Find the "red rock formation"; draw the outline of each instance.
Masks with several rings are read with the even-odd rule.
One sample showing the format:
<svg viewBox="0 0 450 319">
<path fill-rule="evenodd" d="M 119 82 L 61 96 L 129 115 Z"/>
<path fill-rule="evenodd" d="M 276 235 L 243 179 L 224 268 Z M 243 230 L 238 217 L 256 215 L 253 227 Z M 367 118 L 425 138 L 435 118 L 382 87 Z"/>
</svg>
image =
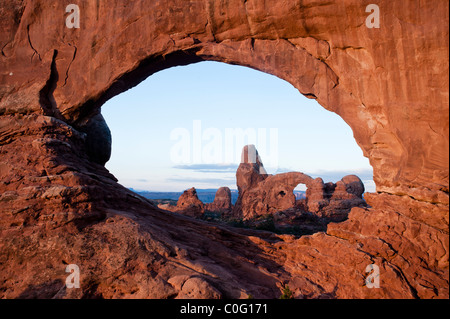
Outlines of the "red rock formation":
<svg viewBox="0 0 450 319">
<path fill-rule="evenodd" d="M 162 205 L 157 206 L 162 209 L 192 217 L 199 218 L 204 214 L 205 210 L 205 206 L 202 201 L 199 200 L 196 189 L 191 187 L 191 189 L 184 191 L 182 195 L 179 197 L 176 207 L 168 204 Z"/>
<path fill-rule="evenodd" d="M 311 183 L 308 188 L 306 193 L 308 210 L 313 213 L 322 218 L 326 218 L 335 221 L 341 221 L 346 219 L 350 211 L 354 207 L 363 207 L 367 205 L 362 196 L 365 190 L 365 187 L 360 178 L 354 175 L 350 175 L 345 177 L 340 181 L 335 184 L 330 182 L 325 184 L 321 178 L 318 178 Z"/>
<path fill-rule="evenodd" d="M 198 297 L 279 297 L 281 282 L 289 285 L 296 298 L 449 298 L 448 206 L 449 202 L 448 1 L 402 1 L 380 0 L 381 29 L 367 29 L 365 6 L 361 1 L 277 1 L 269 6 L 263 1 L 186 2 L 181 0 L 137 1 L 80 2 L 81 29 L 65 28 L 65 2 L 51 0 L 13 0 L 0 2 L 0 169 L 0 298 L 45 297 L 165 298 L 181 296 Z M 156 71 L 204 60 L 219 61 L 251 67 L 277 76 L 289 82 L 305 95 L 315 99 L 325 108 L 340 115 L 352 129 L 356 140 L 373 166 L 377 193 L 364 195 L 371 208 L 353 208 L 346 222 L 328 225 L 327 232 L 297 238 L 220 227 L 159 210 L 146 200 L 124 189 L 101 164 L 107 158 L 108 150 L 93 151 L 93 145 L 108 145 L 108 133 L 99 117 L 93 121 L 104 101 L 138 84 Z M 81 267 L 81 289 L 64 289 L 65 265 L 74 262 Z M 367 264 L 377 264 L 381 272 L 381 289 L 369 289 L 363 285 Z"/>
<path fill-rule="evenodd" d="M 223 214 L 224 215 L 229 215 L 232 211 L 233 208 L 231 194 L 231 190 L 227 187 L 220 187 L 216 193 L 213 203 L 207 204 L 206 203 L 205 208 L 207 211 L 214 212 L 218 212 Z"/>
<path fill-rule="evenodd" d="M 242 162 L 237 171 L 236 176 L 239 195 L 233 214 L 238 218 L 249 219 L 295 208 L 298 204 L 293 191 L 300 183 L 307 186 L 305 209 L 317 215 L 335 221 L 341 221 L 347 218 L 348 214 L 353 207 L 366 206 L 365 202 L 362 198 L 364 191 L 364 186 L 359 177 L 353 175 L 345 177 L 336 184 L 332 183 L 325 184 L 321 178 L 313 179 L 309 176 L 299 172 L 293 172 L 275 175 L 267 175 L 265 171 L 260 157 L 254 145 L 244 146 L 242 153 Z M 250 152 L 256 154 L 254 163 L 248 162 Z"/>
<path fill-rule="evenodd" d="M 241 159 L 241 163 L 236 174 L 236 180 L 239 192 L 245 193 L 248 190 L 253 188 L 266 178 L 267 178 L 267 173 L 260 158 L 259 154 L 254 145 L 248 145 L 243 148 Z"/>
<path fill-rule="evenodd" d="M 198 197 L 197 192 L 195 188 L 190 189 L 185 191 L 180 197 L 177 203 L 177 212 L 190 216 L 194 217 L 198 217 L 202 216 L 205 210 L 203 202 L 200 201 Z"/>
</svg>

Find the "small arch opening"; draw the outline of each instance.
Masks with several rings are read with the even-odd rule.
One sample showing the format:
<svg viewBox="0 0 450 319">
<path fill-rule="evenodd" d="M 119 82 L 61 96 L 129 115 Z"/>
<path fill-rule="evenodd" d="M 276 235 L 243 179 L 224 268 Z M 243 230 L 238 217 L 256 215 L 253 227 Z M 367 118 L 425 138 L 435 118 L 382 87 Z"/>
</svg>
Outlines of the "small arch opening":
<svg viewBox="0 0 450 319">
<path fill-rule="evenodd" d="M 307 204 L 307 188 L 306 184 L 299 184 L 293 191 L 295 198 L 295 207 L 300 210 L 306 212 L 308 211 Z"/>
</svg>

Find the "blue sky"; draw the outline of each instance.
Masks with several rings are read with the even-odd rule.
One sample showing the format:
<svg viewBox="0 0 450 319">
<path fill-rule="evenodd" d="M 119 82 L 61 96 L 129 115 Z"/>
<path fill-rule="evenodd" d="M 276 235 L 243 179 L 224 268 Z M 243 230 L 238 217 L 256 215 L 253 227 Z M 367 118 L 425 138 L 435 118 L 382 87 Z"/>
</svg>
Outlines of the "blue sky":
<svg viewBox="0 0 450 319">
<path fill-rule="evenodd" d="M 269 174 L 291 171 L 299 171 L 334 183 L 349 174 L 356 174 L 364 181 L 367 191 L 374 191 L 372 168 L 355 141 L 350 127 L 337 115 L 324 109 L 316 101 L 307 99 L 290 84 L 274 76 L 243 67 L 214 62 L 202 62 L 187 66 L 171 68 L 154 74 L 134 88 L 108 101 L 102 108 L 102 112 L 111 130 L 113 137 L 113 151 L 111 159 L 106 166 L 119 180 L 122 185 L 140 190 L 161 191 L 181 191 L 191 187 L 201 188 L 236 187 L 235 172 L 238 165 L 242 148 L 247 144 L 255 144 Z"/>
</svg>

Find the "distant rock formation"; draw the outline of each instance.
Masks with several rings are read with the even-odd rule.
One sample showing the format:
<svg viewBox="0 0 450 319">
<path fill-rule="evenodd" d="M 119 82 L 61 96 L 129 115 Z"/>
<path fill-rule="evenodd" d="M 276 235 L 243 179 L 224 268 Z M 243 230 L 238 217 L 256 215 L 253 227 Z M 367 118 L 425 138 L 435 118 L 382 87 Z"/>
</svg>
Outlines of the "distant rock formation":
<svg viewBox="0 0 450 319">
<path fill-rule="evenodd" d="M 232 214 L 237 218 L 249 219 L 265 215 L 300 207 L 318 216 L 334 221 L 341 221 L 347 218 L 352 207 L 367 206 L 362 196 L 364 192 L 364 186 L 361 180 L 355 175 L 346 176 L 340 182 L 324 184 L 321 178 L 314 179 L 308 175 L 298 172 L 293 172 L 275 175 L 268 175 L 263 166 L 262 161 L 254 145 L 247 145 L 242 152 L 242 161 L 237 171 L 236 176 L 239 196 Z M 300 184 L 307 185 L 306 199 L 297 201 L 293 191 Z"/>
<path fill-rule="evenodd" d="M 232 212 L 233 208 L 231 196 L 231 190 L 227 187 L 223 187 L 218 189 L 215 196 L 213 203 L 207 204 L 205 206 L 206 211 L 214 212 L 218 212 L 223 214 L 226 215 L 230 214 Z"/>
<path fill-rule="evenodd" d="M 265 180 L 268 176 L 260 157 L 259 154 L 254 145 L 249 145 L 244 147 L 241 157 L 241 163 L 238 169 L 236 176 L 237 185 L 239 193 L 245 193 L 247 190 L 252 189 L 261 182 Z"/>
<path fill-rule="evenodd" d="M 350 211 L 353 207 L 363 207 L 368 206 L 362 196 L 365 190 L 364 185 L 358 176 L 350 175 L 345 177 L 340 181 L 335 184 L 330 182 L 325 184 L 321 178 L 316 178 L 307 190 L 306 195 L 308 210 L 319 217 L 329 219 L 333 221 L 341 221 L 347 218 Z"/>
<path fill-rule="evenodd" d="M 179 198 L 176 206 L 170 205 L 171 204 L 158 205 L 159 208 L 178 213 L 188 216 L 198 218 L 204 214 L 205 210 L 205 206 L 203 202 L 199 200 L 195 187 L 185 191 Z"/>
<path fill-rule="evenodd" d="M 321 177 L 315 179 L 301 172 L 292 172 L 274 175 L 268 175 L 263 165 L 260 155 L 254 145 L 248 145 L 243 148 L 240 165 L 236 173 L 236 177 L 239 194 L 236 204 L 232 206 L 231 193 L 229 187 L 223 187 L 218 190 L 213 203 L 205 204 L 199 199 L 195 188 L 187 189 L 180 197 L 176 206 L 168 204 L 157 205 L 159 208 L 197 218 L 202 218 L 205 211 L 219 213 L 224 217 L 231 217 L 235 219 L 250 220 L 269 215 L 276 215 L 276 220 L 282 224 L 295 219 L 300 222 L 306 217 L 311 220 L 307 213 L 311 213 L 315 219 L 320 224 L 331 221 L 338 222 L 345 220 L 353 207 L 367 207 L 366 203 L 362 196 L 365 190 L 363 183 L 358 176 L 352 175 L 347 176 L 335 184 L 331 182 L 325 184 Z M 293 190 L 300 184 L 305 184 L 307 188 L 306 198 L 297 199 Z"/>
</svg>

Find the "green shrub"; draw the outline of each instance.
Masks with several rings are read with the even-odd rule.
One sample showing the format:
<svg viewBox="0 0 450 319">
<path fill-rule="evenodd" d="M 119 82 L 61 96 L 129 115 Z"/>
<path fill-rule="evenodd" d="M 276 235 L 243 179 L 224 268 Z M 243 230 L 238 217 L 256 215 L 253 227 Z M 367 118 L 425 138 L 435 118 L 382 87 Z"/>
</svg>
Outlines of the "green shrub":
<svg viewBox="0 0 450 319">
<path fill-rule="evenodd" d="M 258 218 L 255 222 L 255 228 L 259 230 L 263 230 L 272 232 L 276 232 L 276 229 L 273 215 L 269 214 Z"/>
<path fill-rule="evenodd" d="M 247 226 L 243 219 L 242 218 L 240 219 L 233 219 L 227 220 L 227 224 L 230 226 L 240 228 L 247 228 Z"/>
<path fill-rule="evenodd" d="M 294 297 L 293 298 L 293 293 L 290 289 L 288 285 L 286 285 L 282 290 L 282 294 L 280 298 L 281 299 L 293 299 Z"/>
</svg>

